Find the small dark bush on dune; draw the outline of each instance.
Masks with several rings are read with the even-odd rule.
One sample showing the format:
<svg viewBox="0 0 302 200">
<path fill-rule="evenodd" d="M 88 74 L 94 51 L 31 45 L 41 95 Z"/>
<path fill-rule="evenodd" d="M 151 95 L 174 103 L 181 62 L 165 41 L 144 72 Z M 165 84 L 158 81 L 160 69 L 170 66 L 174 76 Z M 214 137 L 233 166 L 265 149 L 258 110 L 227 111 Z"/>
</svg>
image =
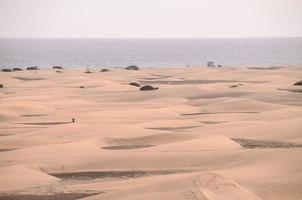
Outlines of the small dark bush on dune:
<svg viewBox="0 0 302 200">
<path fill-rule="evenodd" d="M 133 86 L 140 87 L 140 84 L 136 82 L 130 82 L 129 85 Z"/>
<path fill-rule="evenodd" d="M 302 81 L 300 81 L 295 83 L 294 82 L 294 86 L 302 86 Z"/>
<path fill-rule="evenodd" d="M 156 87 L 154 87 L 150 85 L 145 85 L 141 87 L 140 90 L 143 91 L 155 90 L 159 89 Z"/>
<path fill-rule="evenodd" d="M 3 72 L 12 72 L 12 70 L 7 68 L 0 70 Z"/>
<path fill-rule="evenodd" d="M 0 84 L 0 88 L 3 88 L 4 87 L 3 84 Z"/>
<path fill-rule="evenodd" d="M 230 86 L 230 88 L 234 88 L 244 85 L 242 83 L 238 83 L 238 84 Z"/>
<path fill-rule="evenodd" d="M 86 73 L 92 73 L 92 72 L 88 70 L 86 71 L 84 72 Z"/>
<path fill-rule="evenodd" d="M 136 66 L 134 65 L 132 65 L 125 68 L 127 70 L 138 70 L 140 69 Z"/>
<path fill-rule="evenodd" d="M 32 66 L 34 67 L 27 67 L 26 70 L 38 70 L 40 69 L 36 66 Z"/>
<path fill-rule="evenodd" d="M 59 66 L 53 66 L 53 69 L 63 69 L 63 67 Z"/>
<path fill-rule="evenodd" d="M 13 68 L 13 71 L 23 71 L 23 69 L 21 68 Z"/>
<path fill-rule="evenodd" d="M 62 73 L 62 71 L 57 70 L 56 72 L 58 73 Z"/>
<path fill-rule="evenodd" d="M 109 72 L 110 70 L 105 68 L 100 71 L 102 72 Z"/>
</svg>

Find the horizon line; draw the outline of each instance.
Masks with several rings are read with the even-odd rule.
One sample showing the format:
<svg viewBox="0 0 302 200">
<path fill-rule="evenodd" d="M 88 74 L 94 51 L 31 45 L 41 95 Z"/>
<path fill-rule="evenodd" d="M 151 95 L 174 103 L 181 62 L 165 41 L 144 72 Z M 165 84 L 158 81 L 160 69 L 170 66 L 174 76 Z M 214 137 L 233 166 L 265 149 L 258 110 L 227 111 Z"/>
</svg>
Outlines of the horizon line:
<svg viewBox="0 0 302 200">
<path fill-rule="evenodd" d="M 0 37 L 0 39 L 122 39 L 120 40 L 127 39 L 268 39 L 287 38 L 302 38 L 302 36 L 269 36 L 271 37 L 265 36 L 256 36 L 254 37 Z"/>
</svg>

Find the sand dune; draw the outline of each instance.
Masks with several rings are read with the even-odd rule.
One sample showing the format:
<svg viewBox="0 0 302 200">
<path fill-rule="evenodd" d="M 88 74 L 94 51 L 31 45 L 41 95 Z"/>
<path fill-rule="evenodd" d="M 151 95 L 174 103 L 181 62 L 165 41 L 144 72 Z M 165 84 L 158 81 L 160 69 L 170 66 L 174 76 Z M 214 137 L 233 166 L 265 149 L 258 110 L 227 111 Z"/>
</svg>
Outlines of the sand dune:
<svg viewBox="0 0 302 200">
<path fill-rule="evenodd" d="M 234 199 L 259 200 L 261 199 L 255 195 L 254 195 L 231 180 L 225 177 L 215 173 L 206 173 L 202 174 L 196 174 L 193 176 L 184 176 L 180 178 L 170 177 L 166 177 L 166 180 L 163 179 L 159 180 L 149 180 L 149 184 L 144 186 L 137 186 L 133 188 L 120 189 L 118 192 L 99 195 L 92 197 L 86 199 L 116 199 L 199 199 L 203 200 Z"/>
<path fill-rule="evenodd" d="M 19 166 L 1 167 L 0 170 L 0 180 L 1 178 L 0 192 L 14 190 L 18 190 L 45 185 L 56 183 L 59 179 L 56 178 L 45 174 L 40 172 L 40 171 L 33 170 L 21 165 Z"/>
<path fill-rule="evenodd" d="M 41 70 L 36 74 L 32 71 L 0 73 L 1 84 L 6 86 L 0 89 L 0 199 L 78 199 L 83 198 L 88 200 L 105 199 L 150 199 L 251 200 L 300 200 L 302 195 L 302 161 L 301 157 L 302 103 L 302 93 L 289 91 L 302 87 L 292 85 L 302 78 L 301 68 L 247 69 L 232 70 L 227 68 L 211 69 L 188 67 L 190 68 L 156 68 L 131 71 L 120 69 L 112 69 L 105 74 L 92 69 L 92 73 L 85 73 L 85 69 L 63 69 L 61 74 L 51 70 Z M 138 87 L 130 86 L 130 82 L 149 84 L 160 89 L 151 91 L 140 91 Z"/>
</svg>

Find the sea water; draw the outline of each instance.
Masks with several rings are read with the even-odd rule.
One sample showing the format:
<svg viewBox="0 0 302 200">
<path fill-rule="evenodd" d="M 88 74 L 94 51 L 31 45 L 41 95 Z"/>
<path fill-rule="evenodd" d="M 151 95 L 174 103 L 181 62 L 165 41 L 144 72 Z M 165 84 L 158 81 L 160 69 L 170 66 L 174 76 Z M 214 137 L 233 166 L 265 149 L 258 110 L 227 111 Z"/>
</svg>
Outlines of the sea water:
<svg viewBox="0 0 302 200">
<path fill-rule="evenodd" d="M 208 61 L 213 61 L 216 65 L 229 66 L 286 66 L 302 64 L 302 38 L 247 38 L 203 39 L 56 39 L 2 38 L 0 41 L 0 67 L 19 67 L 36 66 L 48 68 L 54 65 L 58 65 L 69 68 L 88 67 L 104 68 L 105 67 L 124 67 L 130 65 L 136 65 L 140 67 L 181 67 L 189 65 L 192 66 L 205 66 Z"/>
</svg>

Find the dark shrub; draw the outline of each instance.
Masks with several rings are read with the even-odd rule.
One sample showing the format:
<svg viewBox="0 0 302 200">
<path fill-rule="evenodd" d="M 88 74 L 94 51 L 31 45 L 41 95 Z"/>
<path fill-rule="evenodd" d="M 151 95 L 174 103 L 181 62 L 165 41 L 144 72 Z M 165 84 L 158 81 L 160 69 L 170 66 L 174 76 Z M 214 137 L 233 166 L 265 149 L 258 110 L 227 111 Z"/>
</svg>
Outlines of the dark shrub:
<svg viewBox="0 0 302 200">
<path fill-rule="evenodd" d="M 300 81 L 293 84 L 296 86 L 302 86 L 302 81 Z"/>
<path fill-rule="evenodd" d="M 140 87 L 140 84 L 136 82 L 130 82 L 129 85 L 133 86 Z"/>
<path fill-rule="evenodd" d="M 13 68 L 13 71 L 23 71 L 23 69 L 21 68 Z"/>
<path fill-rule="evenodd" d="M 138 70 L 140 69 L 136 66 L 134 65 L 132 65 L 125 68 L 127 70 Z"/>
<path fill-rule="evenodd" d="M 105 68 L 100 71 L 102 72 L 109 72 L 111 70 L 107 69 L 105 69 Z"/>
<path fill-rule="evenodd" d="M 7 68 L 0 70 L 3 72 L 12 72 L 12 70 Z"/>
<path fill-rule="evenodd" d="M 141 87 L 140 90 L 143 91 L 156 90 L 159 88 L 148 85 L 145 85 Z"/>
<path fill-rule="evenodd" d="M 34 67 L 27 67 L 26 70 L 38 70 L 40 69 L 36 66 L 32 66 Z"/>
<path fill-rule="evenodd" d="M 63 69 L 63 67 L 59 66 L 53 66 L 53 69 Z"/>
</svg>

